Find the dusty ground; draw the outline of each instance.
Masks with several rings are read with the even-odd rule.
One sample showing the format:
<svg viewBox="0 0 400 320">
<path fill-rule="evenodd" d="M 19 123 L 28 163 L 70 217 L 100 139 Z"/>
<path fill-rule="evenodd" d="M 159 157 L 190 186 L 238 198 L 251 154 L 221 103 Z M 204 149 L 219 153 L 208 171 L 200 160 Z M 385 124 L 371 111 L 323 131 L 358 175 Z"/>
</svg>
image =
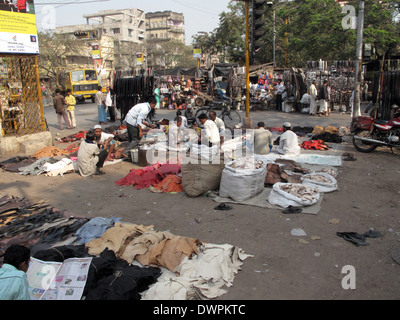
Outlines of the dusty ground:
<svg viewBox="0 0 400 320">
<path fill-rule="evenodd" d="M 156 230 L 170 230 L 173 234 L 197 238 L 203 241 L 220 244 L 227 243 L 240 247 L 247 253 L 255 256 L 246 260 L 227 293 L 218 299 L 223 300 L 295 300 L 345 300 L 400 299 L 400 265 L 391 257 L 391 248 L 400 252 L 400 173 L 399 150 L 392 154 L 389 149 L 379 148 L 371 154 L 358 153 L 351 144 L 343 144 L 340 149 L 354 154 L 356 161 L 344 161 L 337 178 L 339 190 L 324 195 L 321 211 L 316 215 L 304 214 L 287 215 L 276 209 L 262 209 L 250 206 L 236 205 L 229 211 L 215 211 L 216 202 L 207 197 L 189 198 L 185 193 L 171 194 L 157 194 L 147 190 L 136 190 L 132 187 L 117 187 L 115 181 L 125 176 L 134 166 L 128 161 L 105 167 L 106 175 L 83 178 L 75 173 L 55 177 L 37 176 L 24 176 L 0 170 L 0 194 L 23 196 L 33 201 L 45 200 L 55 207 L 72 212 L 79 216 L 122 217 L 122 221 L 146 225 L 154 225 Z M 383 238 L 369 239 L 370 245 L 358 247 L 337 236 L 336 232 L 349 231 L 363 233 L 372 228 L 383 233 Z M 345 265 L 354 266 L 356 273 L 356 289 L 342 289 L 342 279 L 347 275 L 341 271 Z M 300 237 L 309 243 L 298 242 L 299 238 L 290 234 L 292 228 L 302 228 L 308 236 Z M 320 240 L 312 240 L 310 236 L 319 236 Z M 330 219 L 337 219 L 338 223 L 331 223 Z"/>
</svg>

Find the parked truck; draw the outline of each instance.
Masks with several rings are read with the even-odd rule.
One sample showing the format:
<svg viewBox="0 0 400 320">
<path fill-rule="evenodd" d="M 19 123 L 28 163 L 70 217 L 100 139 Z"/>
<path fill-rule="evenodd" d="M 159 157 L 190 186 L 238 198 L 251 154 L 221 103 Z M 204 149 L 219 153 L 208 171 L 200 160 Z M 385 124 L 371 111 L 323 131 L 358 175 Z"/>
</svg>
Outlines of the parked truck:
<svg viewBox="0 0 400 320">
<path fill-rule="evenodd" d="M 58 69 L 57 72 L 57 88 L 59 88 L 64 95 L 67 89 L 71 89 L 71 94 L 75 97 L 78 103 L 83 103 L 86 99 L 90 99 L 95 103 L 95 95 L 100 85 L 98 74 L 96 70 L 97 69 L 83 68 L 70 69 L 72 70 Z"/>
</svg>

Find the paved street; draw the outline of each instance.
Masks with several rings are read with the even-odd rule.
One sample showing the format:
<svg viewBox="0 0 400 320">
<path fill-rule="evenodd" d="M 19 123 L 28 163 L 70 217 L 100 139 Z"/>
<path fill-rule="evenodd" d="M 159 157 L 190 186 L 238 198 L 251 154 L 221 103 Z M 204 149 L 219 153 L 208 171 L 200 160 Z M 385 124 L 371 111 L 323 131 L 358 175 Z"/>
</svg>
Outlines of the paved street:
<svg viewBox="0 0 400 320">
<path fill-rule="evenodd" d="M 300 113 L 297 112 L 289 113 L 280 112 L 272 110 L 266 111 L 255 111 L 250 112 L 250 116 L 253 120 L 253 124 L 255 125 L 260 121 L 264 121 L 267 127 L 274 127 L 281 126 L 286 121 L 290 121 L 292 126 L 311 127 L 318 125 L 325 127 L 329 125 L 335 126 L 337 127 L 350 125 L 351 118 L 349 114 L 338 112 L 331 112 L 330 117 L 318 117 Z M 55 135 L 59 134 L 63 136 L 71 134 L 80 130 L 87 130 L 97 124 L 97 106 L 89 102 L 82 104 L 77 104 L 75 113 L 77 121 L 77 128 L 73 130 L 66 130 L 61 131 L 58 129 L 57 118 L 53 107 L 51 106 L 45 107 L 45 114 L 50 131 Z M 174 119 L 176 115 L 176 111 L 172 110 L 161 109 L 156 111 L 156 119 L 166 118 L 170 120 Z M 246 111 L 240 111 L 241 118 L 246 116 Z M 104 127 L 108 125 L 103 125 Z"/>
</svg>

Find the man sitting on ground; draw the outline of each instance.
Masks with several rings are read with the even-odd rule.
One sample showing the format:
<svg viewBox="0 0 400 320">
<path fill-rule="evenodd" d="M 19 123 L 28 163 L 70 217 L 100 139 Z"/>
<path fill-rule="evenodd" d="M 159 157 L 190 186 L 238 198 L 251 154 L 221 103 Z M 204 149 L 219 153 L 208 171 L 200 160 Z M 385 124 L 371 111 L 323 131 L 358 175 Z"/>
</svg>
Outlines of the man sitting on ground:
<svg viewBox="0 0 400 320">
<path fill-rule="evenodd" d="M 174 119 L 175 120 L 170 122 L 168 133 L 168 147 L 174 149 L 178 149 L 182 146 L 183 140 L 183 135 L 181 127 L 182 123 L 182 118 L 179 116 Z"/>
<path fill-rule="evenodd" d="M 30 295 L 28 289 L 28 282 L 26 274 L 29 266 L 30 258 L 30 249 L 20 245 L 12 245 L 5 251 L 4 258 L 4 263 L 0 269 L 0 300 L 30 300 Z"/>
<path fill-rule="evenodd" d="M 256 129 L 254 131 L 254 153 L 264 155 L 269 153 L 273 147 L 272 136 L 271 132 L 267 129 L 266 128 L 264 122 L 259 122 L 257 125 Z"/>
<path fill-rule="evenodd" d="M 81 176 L 86 177 L 90 176 L 94 174 L 96 175 L 105 174 L 101 170 L 108 155 L 108 150 L 100 150 L 96 142 L 96 136 L 94 130 L 90 130 L 86 133 L 86 137 L 84 141 L 82 141 L 79 147 L 77 158 L 78 169 Z"/>
<path fill-rule="evenodd" d="M 219 131 L 220 139 L 220 141 L 221 145 L 224 141 L 225 133 L 226 128 L 225 127 L 224 121 L 218 117 L 217 116 L 215 111 L 211 111 L 210 110 L 209 115 L 210 120 L 214 121 Z"/>
<path fill-rule="evenodd" d="M 207 147 L 211 147 L 214 145 L 218 145 L 220 142 L 220 137 L 219 132 L 217 126 L 214 121 L 208 119 L 207 115 L 204 113 L 197 117 L 203 126 L 204 130 L 201 130 L 201 136 L 199 139 L 200 143 L 209 146 Z"/>
<path fill-rule="evenodd" d="M 300 153 L 300 148 L 297 135 L 291 130 L 291 125 L 288 121 L 283 124 L 283 133 L 280 137 L 279 142 L 279 146 L 276 147 L 276 151 L 281 154 L 286 155 L 299 155 Z"/>
</svg>

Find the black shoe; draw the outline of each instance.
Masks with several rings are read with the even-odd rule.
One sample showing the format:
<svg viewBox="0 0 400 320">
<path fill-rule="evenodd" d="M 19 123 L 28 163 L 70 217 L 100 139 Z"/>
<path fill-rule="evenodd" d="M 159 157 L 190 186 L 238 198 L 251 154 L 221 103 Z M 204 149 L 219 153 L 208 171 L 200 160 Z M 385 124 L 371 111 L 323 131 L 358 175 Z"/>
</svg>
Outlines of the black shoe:
<svg viewBox="0 0 400 320">
<path fill-rule="evenodd" d="M 96 175 L 102 175 L 106 173 L 98 169 L 95 174 Z"/>
<path fill-rule="evenodd" d="M 215 207 L 214 206 L 214 210 L 230 210 L 233 208 L 229 206 L 224 203 L 221 203 L 221 204 Z"/>
<path fill-rule="evenodd" d="M 298 207 L 294 207 L 290 205 L 285 209 L 281 211 L 283 212 L 281 213 L 288 214 L 300 213 L 302 212 L 302 208 Z"/>
</svg>

